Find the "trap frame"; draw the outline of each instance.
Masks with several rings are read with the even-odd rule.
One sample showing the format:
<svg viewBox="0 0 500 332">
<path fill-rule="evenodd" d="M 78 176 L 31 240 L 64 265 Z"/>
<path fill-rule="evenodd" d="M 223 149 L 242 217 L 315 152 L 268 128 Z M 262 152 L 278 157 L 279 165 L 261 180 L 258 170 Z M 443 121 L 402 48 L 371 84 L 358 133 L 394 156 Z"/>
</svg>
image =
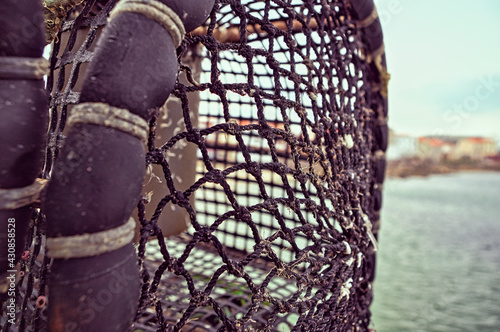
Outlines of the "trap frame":
<svg viewBox="0 0 500 332">
<path fill-rule="evenodd" d="M 283 1 L 217 0 L 207 22 L 187 35 L 177 49 L 177 59 L 181 75 L 170 98 L 180 104 L 181 122 L 171 137 L 156 139 L 156 133 L 172 111 L 157 112 L 150 122 L 145 159 L 153 177 L 159 177 L 167 193 L 159 200 L 152 215 L 145 213 L 151 199 L 146 191 L 138 199 L 137 219 L 142 228 L 135 248 L 140 269 L 140 295 L 134 310 L 132 331 L 368 331 L 374 274 L 376 244 L 387 143 L 387 75 L 380 23 L 372 1 Z M 79 81 L 81 68 L 94 59 L 96 34 L 108 21 L 109 14 L 117 1 L 94 1 L 84 2 L 68 10 L 53 43 L 47 84 L 50 118 L 45 160 L 40 178 L 50 179 L 57 170 L 54 164 L 64 153 L 66 123 L 73 106 L 80 102 Z M 52 300 L 47 278 L 62 282 L 53 271 L 54 258 L 47 257 L 46 234 L 51 220 L 35 205 L 26 246 L 28 257 L 21 261 L 17 300 L 18 313 L 15 325 L 2 316 L 2 331 L 45 331 Z M 157 220 L 174 209 L 186 211 L 191 226 L 188 232 L 166 238 Z M 188 146 L 194 147 L 196 161 L 188 161 L 196 166 L 195 182 L 185 184 L 173 171 L 176 155 Z M 94 319 L 78 322 L 82 331 L 91 330 L 93 320 L 104 319 L 106 311 L 94 309 Z M 96 271 L 84 281 L 96 293 L 107 287 L 95 282 Z M 117 271 L 116 256 L 108 264 Z M 76 42 L 83 35 L 83 43 Z"/>
</svg>

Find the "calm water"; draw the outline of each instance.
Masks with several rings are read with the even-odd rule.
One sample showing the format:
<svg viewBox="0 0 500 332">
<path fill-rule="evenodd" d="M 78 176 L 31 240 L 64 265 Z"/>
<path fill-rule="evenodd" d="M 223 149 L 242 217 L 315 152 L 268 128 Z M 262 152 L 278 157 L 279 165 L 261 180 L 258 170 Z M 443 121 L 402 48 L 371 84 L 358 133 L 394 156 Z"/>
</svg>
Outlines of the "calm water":
<svg viewBox="0 0 500 332">
<path fill-rule="evenodd" d="M 431 176 L 427 178 L 388 179 L 385 186 L 385 196 L 380 237 L 380 248 L 372 310 L 373 314 L 373 326 L 378 332 L 431 331 L 500 331 L 500 173 L 465 172 L 456 174 Z"/>
</svg>

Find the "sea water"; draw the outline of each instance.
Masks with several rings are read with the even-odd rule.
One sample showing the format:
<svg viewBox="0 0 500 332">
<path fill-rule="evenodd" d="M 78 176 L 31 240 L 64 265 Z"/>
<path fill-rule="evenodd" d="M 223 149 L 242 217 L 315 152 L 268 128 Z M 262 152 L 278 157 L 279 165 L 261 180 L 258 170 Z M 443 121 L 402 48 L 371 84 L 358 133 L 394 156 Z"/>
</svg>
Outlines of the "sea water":
<svg viewBox="0 0 500 332">
<path fill-rule="evenodd" d="M 380 250 L 378 254 L 377 271 L 374 287 L 374 302 L 372 306 L 372 327 L 379 332 L 403 331 L 448 332 L 454 331 L 487 332 L 500 331 L 500 173 L 476 172 L 462 172 L 453 174 L 401 179 L 387 179 L 384 191 L 384 205 L 382 213 L 382 226 L 379 234 Z"/>
</svg>

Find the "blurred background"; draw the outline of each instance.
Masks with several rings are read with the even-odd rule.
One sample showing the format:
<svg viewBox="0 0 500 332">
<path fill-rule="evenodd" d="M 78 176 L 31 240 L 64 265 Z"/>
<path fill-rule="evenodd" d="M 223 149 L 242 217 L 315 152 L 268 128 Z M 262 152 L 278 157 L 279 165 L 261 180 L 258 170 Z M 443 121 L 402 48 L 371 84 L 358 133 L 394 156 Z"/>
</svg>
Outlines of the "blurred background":
<svg viewBox="0 0 500 332">
<path fill-rule="evenodd" d="M 404 0 L 375 0 L 384 30 L 388 67 L 392 76 L 389 87 L 389 115 L 390 137 L 388 175 L 384 188 L 384 202 L 374 295 L 372 328 L 379 332 L 398 331 L 500 331 L 500 57 L 500 1 L 492 0 L 469 1 L 461 0 L 420 1 Z"/>
</svg>

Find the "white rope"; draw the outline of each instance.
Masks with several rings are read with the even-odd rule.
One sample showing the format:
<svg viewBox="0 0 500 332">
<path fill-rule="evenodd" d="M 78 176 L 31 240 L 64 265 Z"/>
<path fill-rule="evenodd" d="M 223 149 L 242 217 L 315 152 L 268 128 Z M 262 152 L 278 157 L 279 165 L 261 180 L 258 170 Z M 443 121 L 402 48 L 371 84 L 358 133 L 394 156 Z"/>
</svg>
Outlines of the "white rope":
<svg viewBox="0 0 500 332">
<path fill-rule="evenodd" d="M 91 257 L 99 255 L 119 249 L 130 243 L 133 239 L 135 227 L 135 222 L 133 218 L 130 218 L 127 223 L 118 227 L 95 233 L 78 235 L 63 237 L 47 238 L 47 255 L 52 258 L 66 259 L 71 258 Z"/>
<path fill-rule="evenodd" d="M 74 107 L 68 120 L 68 126 L 70 127 L 77 123 L 86 123 L 105 126 L 116 129 L 129 134 L 138 138 L 145 142 L 147 141 L 149 128 L 148 122 L 141 117 L 127 110 L 111 106 L 105 103 L 83 103 Z"/>
<path fill-rule="evenodd" d="M 35 182 L 28 186 L 20 188 L 0 189 L 0 210 L 14 210 L 33 203 L 38 200 L 41 191 L 44 187 L 48 180 L 40 179 L 36 179 Z"/>
<path fill-rule="evenodd" d="M 115 7 L 110 14 L 110 19 L 111 19 L 120 13 L 129 12 L 137 13 L 145 16 L 150 19 L 154 20 L 168 31 L 172 37 L 175 46 L 178 47 L 184 38 L 185 34 L 185 28 L 179 16 L 171 9 L 166 5 L 156 0 L 121 0 Z"/>
<path fill-rule="evenodd" d="M 49 73 L 49 62 L 44 58 L 14 57 L 16 56 L 0 56 L 0 79 L 41 79 Z"/>
<path fill-rule="evenodd" d="M 365 18 L 359 21 L 358 20 L 357 26 L 359 29 L 367 27 L 370 25 L 379 17 L 378 14 L 376 6 L 375 5 L 371 13 Z"/>
</svg>

